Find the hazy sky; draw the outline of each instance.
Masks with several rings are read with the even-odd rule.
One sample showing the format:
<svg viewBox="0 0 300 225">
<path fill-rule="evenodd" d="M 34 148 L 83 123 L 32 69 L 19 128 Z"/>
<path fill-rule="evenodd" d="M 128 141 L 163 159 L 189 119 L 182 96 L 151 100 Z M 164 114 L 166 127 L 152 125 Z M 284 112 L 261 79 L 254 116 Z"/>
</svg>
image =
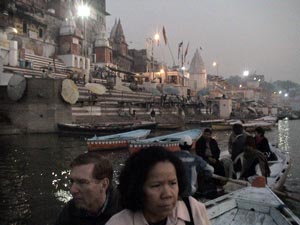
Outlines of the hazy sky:
<svg viewBox="0 0 300 225">
<path fill-rule="evenodd" d="M 120 18 L 129 48 L 143 49 L 146 45 L 146 38 L 153 37 L 156 32 L 160 32 L 161 38 L 160 45 L 154 47 L 154 57 L 166 62 L 171 66 L 173 62 L 168 47 L 164 45 L 162 37 L 162 27 L 165 26 L 166 34 L 177 65 L 178 42 L 184 41 L 184 50 L 189 41 L 189 48 L 186 61 L 190 62 L 197 48 L 202 47 L 201 55 L 203 59 L 208 73 L 216 75 L 216 69 L 212 65 L 213 61 L 217 61 L 219 74 L 224 77 L 232 75 L 241 75 L 247 68 L 251 73 L 264 74 L 267 81 L 284 80 L 290 80 L 300 83 L 300 0 L 106 0 L 107 10 L 111 15 L 107 17 L 107 29 L 110 31 L 116 19 Z"/>
</svg>

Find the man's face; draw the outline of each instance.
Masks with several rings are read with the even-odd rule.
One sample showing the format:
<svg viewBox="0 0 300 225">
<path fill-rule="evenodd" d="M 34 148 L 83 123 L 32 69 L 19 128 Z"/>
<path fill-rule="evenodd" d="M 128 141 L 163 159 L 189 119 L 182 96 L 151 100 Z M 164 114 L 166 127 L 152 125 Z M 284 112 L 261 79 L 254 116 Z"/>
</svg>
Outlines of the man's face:
<svg viewBox="0 0 300 225">
<path fill-rule="evenodd" d="M 73 197 L 75 204 L 77 208 L 84 209 L 91 213 L 96 213 L 100 210 L 104 203 L 106 198 L 106 191 L 108 187 L 109 183 L 108 177 L 100 180 L 93 178 L 93 174 L 94 164 L 86 164 L 88 165 L 83 165 L 72 167 L 70 175 L 70 183 L 71 181 L 70 191 Z"/>
<path fill-rule="evenodd" d="M 209 132 L 204 132 L 203 135 L 203 137 L 207 140 L 211 139 L 211 133 Z"/>
</svg>

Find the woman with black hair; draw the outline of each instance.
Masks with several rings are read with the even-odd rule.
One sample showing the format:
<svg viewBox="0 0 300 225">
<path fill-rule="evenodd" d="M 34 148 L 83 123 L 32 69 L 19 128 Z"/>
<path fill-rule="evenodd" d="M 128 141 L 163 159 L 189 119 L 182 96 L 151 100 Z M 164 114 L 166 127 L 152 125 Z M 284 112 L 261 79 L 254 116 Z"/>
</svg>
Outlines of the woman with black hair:
<svg viewBox="0 0 300 225">
<path fill-rule="evenodd" d="M 114 216 L 108 221 L 108 225 L 130 224 L 141 225 L 176 225 L 193 224 L 206 225 L 210 224 L 205 206 L 192 197 L 183 197 L 186 188 L 185 173 L 181 160 L 172 153 L 167 151 L 161 147 L 150 147 L 143 149 L 137 153 L 130 156 L 125 163 L 125 166 L 121 172 L 119 179 L 119 187 L 121 202 L 124 210 Z"/>
</svg>

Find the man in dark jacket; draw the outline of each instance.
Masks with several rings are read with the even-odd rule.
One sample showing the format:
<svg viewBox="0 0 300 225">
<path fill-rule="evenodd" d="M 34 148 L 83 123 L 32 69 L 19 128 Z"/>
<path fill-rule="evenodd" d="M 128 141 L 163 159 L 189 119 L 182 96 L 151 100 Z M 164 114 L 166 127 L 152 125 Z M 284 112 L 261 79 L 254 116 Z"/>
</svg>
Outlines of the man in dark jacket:
<svg viewBox="0 0 300 225">
<path fill-rule="evenodd" d="M 212 133 L 211 129 L 207 128 L 206 128 L 203 133 L 202 135 L 196 143 L 196 154 L 200 156 L 212 166 L 214 167 L 215 174 L 217 174 L 223 176 L 225 175 L 224 167 L 222 163 L 222 162 L 219 161 L 220 153 L 220 149 L 219 149 L 217 141 L 213 138 L 212 137 Z"/>
<path fill-rule="evenodd" d="M 113 169 L 109 160 L 102 157 L 97 153 L 93 152 L 82 154 L 75 158 L 71 164 L 70 181 L 70 191 L 73 197 L 73 199 L 69 201 L 60 214 L 55 224 L 56 225 L 104 225 L 110 218 L 113 215 L 120 210 L 118 196 L 112 186 Z"/>
<path fill-rule="evenodd" d="M 232 130 L 232 134 L 230 135 L 229 142 L 230 143 L 232 143 L 228 145 L 231 146 L 231 150 L 230 148 L 229 151 L 231 154 L 231 158 L 234 164 L 234 171 L 236 172 L 240 172 L 241 170 L 241 165 L 240 161 L 236 162 L 235 161 L 238 156 L 243 152 L 244 152 L 244 147 L 245 141 L 247 136 L 249 136 L 245 131 L 244 133 L 243 125 L 238 123 L 237 123 L 233 125 Z"/>
<path fill-rule="evenodd" d="M 275 154 L 271 151 L 268 140 L 264 135 L 265 133 L 264 129 L 262 127 L 258 127 L 256 128 L 255 129 L 255 141 L 256 149 L 257 149 L 263 153 L 266 157 L 268 161 L 277 160 L 277 158 Z"/>
</svg>

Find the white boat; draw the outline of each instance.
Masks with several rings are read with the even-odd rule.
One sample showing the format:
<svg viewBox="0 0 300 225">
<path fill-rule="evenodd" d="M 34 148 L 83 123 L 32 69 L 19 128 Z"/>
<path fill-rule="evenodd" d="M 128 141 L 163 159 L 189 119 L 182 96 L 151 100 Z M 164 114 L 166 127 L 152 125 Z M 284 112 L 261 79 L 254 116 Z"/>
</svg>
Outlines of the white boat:
<svg viewBox="0 0 300 225">
<path fill-rule="evenodd" d="M 271 173 L 269 177 L 267 177 L 267 183 L 269 187 L 273 190 L 279 190 L 283 187 L 291 166 L 291 160 L 290 156 L 288 152 L 285 152 L 273 146 L 270 146 L 271 151 L 277 156 L 277 160 L 273 161 L 268 161 L 271 172 Z M 229 152 L 225 151 L 221 153 L 221 160 L 225 161 L 225 159 L 230 157 Z M 243 157 L 243 153 L 242 152 L 237 158 L 235 161 L 239 160 L 244 161 L 240 159 L 244 158 Z"/>
<path fill-rule="evenodd" d="M 213 200 L 211 200 L 205 203 L 211 223 L 213 225 L 251 225 L 255 224 L 268 225 L 300 225 L 300 219 L 274 194 L 270 188 L 266 187 L 261 188 L 249 186 L 222 196 Z"/>
<path fill-rule="evenodd" d="M 291 166 L 291 160 L 290 156 L 288 152 L 285 152 L 273 146 L 270 146 L 271 151 L 277 156 L 278 160 L 274 161 L 268 161 L 271 172 L 271 174 L 267 179 L 267 183 L 269 187 L 273 190 L 280 190 L 283 186 L 285 182 Z"/>
<path fill-rule="evenodd" d="M 275 124 L 263 121 L 259 121 L 251 120 L 252 121 L 247 121 L 247 122 L 242 124 L 245 130 L 249 132 L 251 132 L 255 131 L 255 128 L 260 127 L 261 127 L 265 130 L 271 130 L 274 125 Z"/>
</svg>

